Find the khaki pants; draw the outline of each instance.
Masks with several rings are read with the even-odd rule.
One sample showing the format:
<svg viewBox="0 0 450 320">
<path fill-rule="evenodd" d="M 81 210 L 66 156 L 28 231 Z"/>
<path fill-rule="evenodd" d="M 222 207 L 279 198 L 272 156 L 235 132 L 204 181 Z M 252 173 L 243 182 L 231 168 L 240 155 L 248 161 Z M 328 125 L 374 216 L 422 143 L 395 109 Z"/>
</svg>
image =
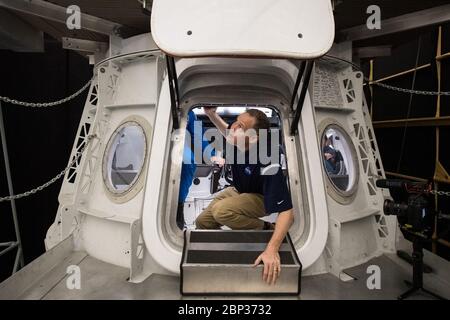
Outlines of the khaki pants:
<svg viewBox="0 0 450 320">
<path fill-rule="evenodd" d="M 249 193 L 238 193 L 236 189 L 232 187 L 229 187 L 218 194 L 206 209 L 200 214 L 196 220 L 196 225 L 197 229 L 220 229 L 221 226 L 226 226 L 234 230 L 260 230 L 264 228 L 264 221 L 258 218 L 266 216 L 265 211 L 263 197 L 261 194 Z"/>
</svg>

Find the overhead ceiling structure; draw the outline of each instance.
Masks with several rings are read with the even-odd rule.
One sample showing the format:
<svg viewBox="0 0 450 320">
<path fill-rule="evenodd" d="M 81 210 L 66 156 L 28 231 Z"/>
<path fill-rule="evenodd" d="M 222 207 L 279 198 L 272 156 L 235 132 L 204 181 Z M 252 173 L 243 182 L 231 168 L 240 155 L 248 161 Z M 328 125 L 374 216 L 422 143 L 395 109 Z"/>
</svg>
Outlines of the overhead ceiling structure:
<svg viewBox="0 0 450 320">
<path fill-rule="evenodd" d="M 150 31 L 150 20 L 149 13 L 144 11 L 141 3 L 136 0 L 80 0 L 54 0 L 50 1 L 40 0 L 0 0 L 0 18 L 7 15 L 11 18 L 9 20 L 0 19 L 0 43 L 10 43 L 11 41 L 5 42 L 4 34 L 14 37 L 16 42 L 23 43 L 23 47 L 19 50 L 14 45 L 8 48 L 17 51 L 41 51 L 35 49 L 36 45 L 30 46 L 22 40 L 25 33 L 42 32 L 61 42 L 66 38 L 71 38 L 99 42 L 108 42 L 108 35 L 116 33 L 124 38 L 138 34 Z M 71 30 L 67 27 L 66 22 L 68 17 L 67 8 L 72 5 L 77 5 L 81 12 L 81 29 L 75 29 Z M 23 25 L 20 29 L 16 28 L 19 24 Z M 34 42 L 39 41 L 34 38 Z M 15 21 L 14 25 L 11 21 Z"/>
<path fill-rule="evenodd" d="M 43 51 L 43 32 L 62 43 L 64 38 L 71 38 L 99 42 L 108 42 L 108 30 L 126 37 L 141 33 L 150 32 L 150 16 L 151 0 L 0 0 L 0 49 L 9 49 L 17 51 Z M 393 1 L 387 0 L 331 0 L 334 5 L 334 11 L 336 26 L 336 41 L 354 40 L 354 47 L 364 47 L 356 51 L 363 57 L 373 54 L 389 54 L 387 47 L 394 45 L 401 37 L 395 36 L 423 28 L 450 21 L 450 5 L 448 0 L 432 0 L 422 1 L 400 0 Z M 381 18 L 386 27 L 374 32 L 368 32 L 366 22 L 369 16 L 366 9 L 372 5 L 378 5 L 381 9 Z M 82 30 L 69 30 L 65 23 L 68 16 L 65 9 L 72 5 L 76 5 L 81 9 L 82 17 Z M 365 47 L 374 45 L 381 46 L 381 48 L 369 49 Z M 148 10 L 143 9 L 144 4 Z"/>
</svg>

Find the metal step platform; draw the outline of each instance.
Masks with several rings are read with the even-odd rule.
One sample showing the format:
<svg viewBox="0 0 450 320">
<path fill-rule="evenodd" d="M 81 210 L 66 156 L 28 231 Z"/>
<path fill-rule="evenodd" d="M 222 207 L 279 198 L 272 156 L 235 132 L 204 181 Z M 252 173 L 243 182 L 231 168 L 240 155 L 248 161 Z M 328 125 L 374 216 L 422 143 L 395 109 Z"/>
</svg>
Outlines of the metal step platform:
<svg viewBox="0 0 450 320">
<path fill-rule="evenodd" d="M 181 274 L 180 289 L 182 295 L 299 295 L 301 290 L 301 276 L 302 266 L 289 235 L 284 240 L 279 251 L 281 262 L 281 271 L 280 276 L 274 285 L 267 284 L 262 280 L 263 264 L 253 267 L 254 261 L 264 250 L 274 231 L 208 230 L 186 230 L 182 260 L 180 267 Z"/>
<path fill-rule="evenodd" d="M 181 300 L 187 297 L 180 295 L 180 278 L 176 276 L 153 274 L 142 283 L 132 283 L 128 281 L 130 269 L 113 265 L 99 260 L 82 251 L 74 251 L 72 238 L 68 238 L 54 247 L 7 279 L 0 283 L 0 300 L 26 299 L 39 300 L 131 300 L 136 299 Z M 370 260 L 363 264 L 344 270 L 344 272 L 356 280 L 344 282 L 330 273 L 311 276 L 302 276 L 302 296 L 288 296 L 282 295 L 278 297 L 270 296 L 252 295 L 248 298 L 266 299 L 270 300 L 277 299 L 308 300 L 313 299 L 350 300 L 355 299 L 362 300 L 394 300 L 409 287 L 403 281 L 412 278 L 412 267 L 395 254 L 388 254 Z M 428 260 L 433 269 L 432 273 L 424 274 L 424 283 L 430 290 L 450 299 L 450 284 L 448 274 L 448 262 L 436 256 L 436 259 Z M 367 286 L 367 278 L 372 275 L 367 273 L 368 267 L 378 265 L 382 271 L 380 280 L 382 285 L 380 290 L 370 290 Z M 73 275 L 67 272 L 68 266 L 79 266 L 81 279 L 80 289 L 72 289 L 67 286 L 68 280 Z M 235 296 L 223 294 L 219 296 L 189 296 L 188 299 L 235 299 Z M 408 299 L 434 299 L 430 296 L 419 292 Z M 430 257 L 432 253 L 424 252 Z"/>
</svg>

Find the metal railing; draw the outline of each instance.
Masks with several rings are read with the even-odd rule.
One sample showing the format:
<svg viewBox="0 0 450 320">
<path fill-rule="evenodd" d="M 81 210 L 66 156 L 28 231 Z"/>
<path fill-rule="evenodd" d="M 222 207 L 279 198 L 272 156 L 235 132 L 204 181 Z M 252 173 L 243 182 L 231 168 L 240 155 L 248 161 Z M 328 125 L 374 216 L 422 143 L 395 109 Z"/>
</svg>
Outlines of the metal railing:
<svg viewBox="0 0 450 320">
<path fill-rule="evenodd" d="M 24 262 L 22 246 L 19 227 L 19 221 L 18 221 L 16 205 L 14 200 L 10 200 L 14 226 L 16 238 L 16 241 L 0 243 L 0 247 L 7 247 L 0 251 L 0 257 L 13 249 L 17 248 L 16 256 L 12 273 L 18 272 L 19 266 L 21 269 L 24 265 Z M 0 102 L 0 130 L 1 140 L 5 165 L 6 177 L 7 175 L 8 190 L 10 195 L 14 194 L 8 154 L 6 138 L 1 101 Z"/>
</svg>

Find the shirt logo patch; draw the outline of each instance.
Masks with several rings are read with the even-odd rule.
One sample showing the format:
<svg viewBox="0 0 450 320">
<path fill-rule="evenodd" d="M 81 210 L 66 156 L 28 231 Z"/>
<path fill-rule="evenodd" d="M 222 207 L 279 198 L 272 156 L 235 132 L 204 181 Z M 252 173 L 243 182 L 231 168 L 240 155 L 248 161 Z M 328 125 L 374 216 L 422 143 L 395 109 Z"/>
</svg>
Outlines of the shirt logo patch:
<svg viewBox="0 0 450 320">
<path fill-rule="evenodd" d="M 251 171 L 250 167 L 246 167 L 244 170 L 245 174 L 249 176 L 252 174 L 252 169 Z"/>
<path fill-rule="evenodd" d="M 280 205 L 285 201 L 283 200 L 279 202 L 276 203 L 279 205 Z"/>
</svg>

